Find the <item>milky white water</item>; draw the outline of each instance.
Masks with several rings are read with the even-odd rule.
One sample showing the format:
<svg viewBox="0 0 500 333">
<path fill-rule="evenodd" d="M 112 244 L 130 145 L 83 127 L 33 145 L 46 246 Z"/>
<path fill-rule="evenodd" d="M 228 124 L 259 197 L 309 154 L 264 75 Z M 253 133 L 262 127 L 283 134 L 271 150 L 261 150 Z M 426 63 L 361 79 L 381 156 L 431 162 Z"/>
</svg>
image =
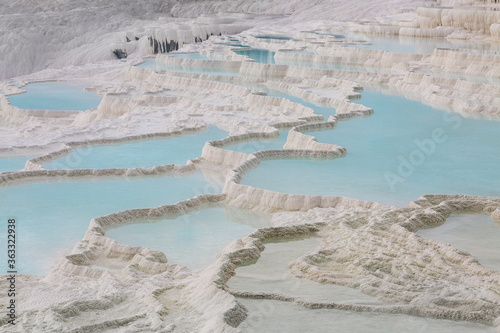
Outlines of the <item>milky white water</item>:
<svg viewBox="0 0 500 333">
<path fill-rule="evenodd" d="M 437 227 L 418 231 L 417 234 L 422 237 L 437 240 L 441 242 L 448 243 L 456 248 L 469 253 L 480 261 L 482 265 L 490 269 L 500 271 L 500 226 L 498 222 L 493 221 L 490 216 L 484 215 L 462 214 L 464 215 L 452 215 L 441 225 Z"/>
</svg>

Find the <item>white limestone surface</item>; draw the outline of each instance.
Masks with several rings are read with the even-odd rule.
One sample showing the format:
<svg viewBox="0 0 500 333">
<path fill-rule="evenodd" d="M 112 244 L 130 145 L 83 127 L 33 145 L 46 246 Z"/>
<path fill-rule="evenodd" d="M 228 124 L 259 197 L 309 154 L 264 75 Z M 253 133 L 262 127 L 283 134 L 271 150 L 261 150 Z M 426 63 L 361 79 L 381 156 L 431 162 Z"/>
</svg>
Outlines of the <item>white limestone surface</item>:
<svg viewBox="0 0 500 333">
<path fill-rule="evenodd" d="M 0 174 L 0 185 L 7 186 L 65 178 L 123 177 L 165 175 L 193 172 L 199 168 L 225 186 L 222 195 L 199 196 L 174 205 L 124 211 L 90 220 L 88 230 L 71 254 L 59 259 L 49 276 L 19 275 L 19 324 L 13 332 L 137 332 L 235 332 L 248 313 L 235 296 L 291 302 L 303 307 L 425 316 L 481 323 L 500 329 L 499 273 L 484 267 L 472 256 L 440 242 L 422 239 L 414 233 L 421 228 L 441 223 L 452 213 L 482 213 L 500 221 L 500 203 L 498 198 L 463 196 L 422 196 L 405 209 L 351 198 L 295 195 L 273 192 L 239 184 L 242 175 L 265 159 L 294 156 L 335 158 L 347 153 L 348 147 L 322 144 L 306 133 L 308 129 L 334 126 L 339 118 L 367 115 L 374 110 L 354 102 L 364 86 L 377 85 L 434 106 L 473 117 L 496 118 L 499 114 L 500 91 L 496 85 L 468 80 L 467 75 L 498 77 L 497 54 L 440 49 L 427 56 L 340 47 L 327 37 L 303 31 L 342 29 L 383 34 L 487 40 L 498 37 L 498 15 L 472 10 L 473 21 L 467 26 L 465 9 L 444 10 L 433 8 L 434 1 L 415 2 L 406 0 L 344 1 L 172 1 L 82 1 L 62 2 L 25 0 L 0 3 L 0 78 L 13 80 L 0 82 L 0 152 L 6 156 L 25 151 L 38 155 L 21 171 Z M 131 222 L 134 218 L 178 214 L 222 201 L 226 204 L 273 213 L 271 224 L 229 244 L 212 264 L 199 273 L 168 262 L 169 254 L 117 243 L 105 235 L 105 225 Z M 231 133 L 227 139 L 206 143 L 200 158 L 182 166 L 157 166 L 150 168 L 94 170 L 42 170 L 37 163 L 69 152 L 72 145 L 95 142 L 114 142 L 202 128 L 212 123 Z M 294 261 L 290 268 L 295 277 L 350 288 L 391 305 L 328 302 L 257 290 L 242 295 L 227 289 L 227 283 L 238 266 L 256 262 L 266 240 L 315 234 L 322 237 L 321 248 Z M 10 105 L 7 96 L 21 92 L 18 86 L 33 81 L 55 80 L 80 83 L 104 96 L 98 108 L 77 113 L 21 110 Z M 299 62 L 369 65 L 377 70 L 370 72 L 316 69 L 290 65 L 257 64 L 219 44 L 231 39 L 278 52 L 275 59 Z M 224 149 L 225 144 L 245 139 L 274 137 L 283 128 L 290 129 L 284 149 L 245 154 Z M 175 48 L 212 55 L 214 60 L 187 60 L 158 55 L 156 60 L 173 66 L 174 70 L 164 71 L 132 67 L 148 55 L 166 50 Z M 326 121 L 311 109 L 283 98 L 266 96 L 264 90 L 274 90 L 336 109 L 336 114 Z M 196 67 L 218 66 L 237 71 L 233 76 L 196 73 Z M 0 330 L 11 330 L 5 314 L 7 298 L 1 294 Z M 267 34 L 294 37 L 293 41 L 269 41 L 254 37 Z M 314 55 L 279 52 L 280 48 L 312 51 Z M 117 60 L 114 50 L 128 53 L 126 61 Z M 463 79 L 438 76 L 452 73 L 465 75 Z M 7 290 L 7 279 L 1 279 L 0 288 Z"/>
</svg>

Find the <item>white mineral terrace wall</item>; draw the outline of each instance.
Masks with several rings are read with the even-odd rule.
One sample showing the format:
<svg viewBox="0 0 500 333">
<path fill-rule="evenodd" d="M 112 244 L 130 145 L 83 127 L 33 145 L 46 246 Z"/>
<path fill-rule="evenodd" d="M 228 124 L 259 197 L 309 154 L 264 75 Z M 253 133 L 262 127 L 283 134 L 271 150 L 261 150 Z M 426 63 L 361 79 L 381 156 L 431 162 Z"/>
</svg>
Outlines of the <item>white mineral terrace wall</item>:
<svg viewBox="0 0 500 333">
<path fill-rule="evenodd" d="M 455 8 L 450 9 L 444 8 L 428 8 L 420 7 L 417 12 L 418 14 L 418 22 L 421 28 L 435 28 L 439 26 L 451 26 L 487 34 L 491 34 L 491 28 L 493 24 L 500 24 L 500 12 L 491 10 L 478 10 Z"/>
<path fill-rule="evenodd" d="M 336 112 L 339 117 L 361 114 L 370 114 L 372 110 L 363 106 L 349 101 L 342 97 L 326 97 L 315 94 L 313 90 L 300 88 L 301 84 L 296 78 L 313 79 L 315 83 L 308 82 L 312 87 L 321 89 L 327 87 L 329 83 L 345 95 L 353 98 L 358 96 L 359 86 L 354 81 L 378 85 L 389 85 L 412 94 L 404 94 L 433 106 L 460 113 L 466 116 L 496 118 L 500 113 L 496 102 L 499 96 L 496 86 L 480 84 L 475 84 L 459 79 L 446 79 L 403 71 L 404 76 L 398 75 L 346 71 L 315 69 L 284 65 L 268 65 L 250 62 L 243 62 L 239 71 L 246 76 L 240 77 L 218 76 L 190 73 L 169 73 L 175 76 L 217 80 L 246 84 L 251 83 L 259 83 L 288 94 L 302 98 L 307 101 L 336 108 Z M 432 55 L 425 58 L 425 62 L 437 67 L 441 70 L 467 74 L 478 75 L 499 76 L 498 70 L 499 66 L 490 66 L 499 61 L 500 55 L 477 52 L 469 53 L 443 49 L 437 49 Z M 129 77 L 141 78 L 152 74 L 150 70 L 135 69 L 129 70 Z M 404 64 L 397 62 L 397 57 L 390 57 L 393 66 Z M 257 79 L 253 76 L 260 72 L 264 77 Z M 154 80 L 149 79 L 148 82 L 160 81 L 161 76 Z M 217 89 L 246 89 L 241 87 L 237 88 L 224 88 Z M 206 83 L 209 87 L 214 84 Z M 474 90 L 467 91 L 470 87 Z"/>
<path fill-rule="evenodd" d="M 215 18 L 209 18 L 208 23 L 196 22 L 189 24 L 178 24 L 177 26 L 166 28 L 156 27 L 158 28 L 149 28 L 146 33 L 149 43 L 149 52 L 154 54 L 174 51 L 187 44 L 203 41 L 214 35 L 226 35 L 237 34 L 249 28 L 248 26 L 237 24 L 227 24 L 233 21 L 233 19 L 213 17 Z"/>
<path fill-rule="evenodd" d="M 48 122 L 52 120 L 56 120 L 66 122 L 71 122 L 73 118 L 82 111 L 69 111 L 47 110 L 32 110 L 22 109 L 15 106 L 11 105 L 9 100 L 4 95 L 0 94 L 0 116 L 2 120 L 2 125 L 6 127 L 18 127 L 26 124 L 34 120 L 43 121 Z"/>
<path fill-rule="evenodd" d="M 431 38 L 445 37 L 456 31 L 456 28 L 450 27 L 428 28 L 427 29 L 419 28 L 418 22 L 394 22 L 398 26 L 393 26 L 370 24 L 352 24 L 350 27 L 350 31 L 369 34 L 392 35 L 406 36 L 410 37 Z"/>
<path fill-rule="evenodd" d="M 221 60 L 205 60 L 195 59 L 179 58 L 166 55 L 162 54 L 158 54 L 154 60 L 159 64 L 170 65 L 174 68 L 193 68 L 208 67 L 224 69 L 231 70 L 238 70 L 241 65 L 241 61 Z"/>
<path fill-rule="evenodd" d="M 500 54 L 495 54 L 468 52 L 463 52 L 454 50 L 440 49 L 436 49 L 430 59 L 431 64 L 438 66 L 445 71 L 460 73 L 475 75 L 500 77 Z"/>
<path fill-rule="evenodd" d="M 246 316 L 245 309 L 237 303 L 233 296 L 223 291 L 222 286 L 229 278 L 234 270 L 230 253 L 220 255 L 216 262 L 200 273 L 194 273 L 180 265 L 170 264 L 162 252 L 153 251 L 145 247 L 134 247 L 118 243 L 105 236 L 105 230 L 112 226 L 115 226 L 139 219 L 147 219 L 185 214 L 191 211 L 210 207 L 223 201 L 224 195 L 202 195 L 171 205 L 166 205 L 153 208 L 127 210 L 92 219 L 84 239 L 76 245 L 71 254 L 62 259 L 48 277 L 48 281 L 59 281 L 63 278 L 69 280 L 80 277 L 106 285 L 112 289 L 117 283 L 122 286 L 114 292 L 120 294 L 127 290 L 128 297 L 132 297 L 147 313 L 147 326 L 156 331 L 176 327 L 197 327 L 196 332 L 235 332 L 235 328 Z M 169 305 L 167 312 L 161 295 L 167 290 L 175 292 L 166 297 L 175 297 L 177 305 Z M 115 266 L 109 270 L 119 273 L 117 278 L 110 275 L 110 271 L 101 269 L 100 265 L 107 262 L 113 262 Z M 177 307 L 182 308 L 182 312 L 185 317 L 168 318 L 164 317 Z M 162 281 L 161 287 L 151 286 L 150 277 Z M 192 312 L 197 314 L 194 318 L 190 318 Z M 148 288 L 139 288 L 144 283 Z M 171 321 L 175 321 L 176 325 L 172 327 Z M 243 258 L 240 250 L 239 260 Z M 249 253 L 250 257 L 256 256 Z"/>
</svg>

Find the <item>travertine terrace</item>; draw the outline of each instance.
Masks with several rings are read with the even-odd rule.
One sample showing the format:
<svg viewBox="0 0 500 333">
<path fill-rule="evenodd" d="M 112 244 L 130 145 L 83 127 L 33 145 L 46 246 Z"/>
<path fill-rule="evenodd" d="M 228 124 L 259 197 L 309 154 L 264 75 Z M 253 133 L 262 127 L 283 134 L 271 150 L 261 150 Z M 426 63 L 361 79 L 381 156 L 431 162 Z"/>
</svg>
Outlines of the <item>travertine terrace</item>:
<svg viewBox="0 0 500 333">
<path fill-rule="evenodd" d="M 431 54 L 409 54 L 344 46 L 329 33 L 334 32 L 466 40 L 484 44 L 500 42 L 500 5 L 493 1 L 412 1 L 408 0 L 370 1 L 202 1 L 74 1 L 70 3 L 39 1 L 34 8 L 29 1 L 1 2 L 0 28 L 0 157 L 30 155 L 23 170 L 0 172 L 0 189 L 27 184 L 75 180 L 144 177 L 182 177 L 201 170 L 206 178 L 222 187 L 220 195 L 203 193 L 180 202 L 117 212 L 88 220 L 88 229 L 68 255 L 53 259 L 53 268 L 47 276 L 18 274 L 17 323 L 12 327 L 6 314 L 8 280 L 1 279 L 0 326 L 1 332 L 238 332 L 249 311 L 237 300 L 241 297 L 291 302 L 308 309 L 336 309 L 361 312 L 399 314 L 484 324 L 500 332 L 500 272 L 483 267 L 477 258 L 448 244 L 418 237 L 415 231 L 444 223 L 451 214 L 471 213 L 488 215 L 500 223 L 500 198 L 465 195 L 424 195 L 403 208 L 347 197 L 280 193 L 239 183 L 246 173 L 268 159 L 305 158 L 337 159 L 349 155 L 349 147 L 319 141 L 308 131 L 335 128 L 351 118 L 369 116 L 374 110 L 358 101 L 365 88 L 372 87 L 466 117 L 498 121 L 500 112 L 500 51 L 437 49 Z M 142 219 L 175 216 L 213 206 L 229 206 L 254 210 L 270 215 L 269 225 L 232 242 L 205 269 L 195 272 L 182 265 L 169 262 L 169 253 L 121 244 L 106 236 L 107 229 Z M 346 302 L 313 302 L 283 294 L 229 289 L 227 284 L 237 267 L 258 261 L 267 240 L 285 239 L 311 234 L 321 237 L 321 247 L 289 263 L 294 277 L 352 288 L 383 301 L 384 305 L 357 305 Z M 201 156 L 194 156 L 183 165 L 160 165 L 148 168 L 45 170 L 43 164 L 65 156 L 79 147 L 179 136 L 206 130 L 212 124 L 230 133 L 226 139 L 205 142 Z M 84 111 L 25 110 L 10 104 L 9 96 L 22 93 L 28 83 L 47 81 L 77 83 L 104 97 L 97 108 Z M 275 138 L 284 130 L 289 131 L 283 148 L 244 153 L 227 149 L 229 144 Z M 254 48 L 274 51 L 276 64 L 259 63 L 238 53 L 228 44 L 244 42 Z M 271 96 L 266 91 L 276 91 L 336 110 L 327 120 L 310 108 L 282 97 Z M 168 53 L 176 50 L 206 55 L 209 60 L 170 57 Z M 311 68 L 303 64 L 357 66 L 365 70 Z M 136 66 L 149 59 L 170 69 L 153 69 Z M 289 36 L 293 39 L 259 39 L 259 35 Z M 16 19 L 17 15 L 34 16 L 29 22 Z M 205 68 L 217 68 L 215 74 Z"/>
</svg>

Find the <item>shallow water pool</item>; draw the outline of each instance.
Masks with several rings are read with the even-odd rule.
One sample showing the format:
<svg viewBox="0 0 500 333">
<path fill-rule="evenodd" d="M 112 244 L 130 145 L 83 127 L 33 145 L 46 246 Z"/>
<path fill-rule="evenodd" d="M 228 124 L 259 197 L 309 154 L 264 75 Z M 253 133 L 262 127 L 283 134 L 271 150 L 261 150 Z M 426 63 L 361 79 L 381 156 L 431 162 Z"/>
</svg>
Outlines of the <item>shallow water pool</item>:
<svg viewBox="0 0 500 333">
<path fill-rule="evenodd" d="M 239 75 L 239 73 L 231 70 L 217 67 L 194 67 L 174 65 L 161 64 L 157 63 L 154 59 L 148 58 L 150 59 L 146 59 L 135 67 L 157 70 L 169 71 L 189 73 L 195 73 L 217 75 L 221 75 L 232 76 Z"/>
<path fill-rule="evenodd" d="M 230 243 L 253 232 L 256 228 L 232 219 L 226 213 L 226 209 L 222 207 L 208 208 L 170 219 L 140 220 L 136 221 L 137 224 L 130 224 L 109 230 L 105 235 L 121 243 L 134 246 L 145 246 L 151 249 L 161 251 L 165 254 L 170 263 L 178 263 L 184 265 L 193 270 L 201 270 L 216 260 L 216 256 Z M 248 220 L 266 220 L 265 216 L 245 210 L 245 215 Z"/>
<path fill-rule="evenodd" d="M 0 188 L 0 216 L 2 220 L 16 219 L 17 270 L 19 274 L 47 274 L 55 260 L 62 255 L 71 251 L 76 242 L 83 238 L 92 218 L 127 209 L 153 207 L 166 204 L 171 204 L 201 194 L 220 192 L 220 187 L 206 181 L 200 171 L 190 176 L 179 178 L 173 177 L 127 178 L 117 178 L 112 180 L 94 181 L 88 178 L 80 181 L 28 184 L 4 188 Z M 6 251 L 0 255 L 2 268 L 6 273 Z M 5 230 L 1 230 L 0 238 L 6 239 Z"/>
<path fill-rule="evenodd" d="M 22 88 L 26 93 L 10 96 L 8 97 L 12 105 L 16 106 L 23 109 L 48 110 L 77 110 L 82 111 L 97 107 L 101 101 L 102 97 L 93 92 L 84 91 L 84 87 L 65 83 L 55 82 L 45 82 L 41 83 L 32 83 Z"/>
<path fill-rule="evenodd" d="M 459 215 L 457 214 L 449 217 L 444 224 L 434 228 L 420 230 L 416 233 L 422 237 L 436 240 L 444 243 L 448 243 L 456 248 L 469 253 L 473 256 L 478 259 L 481 264 L 487 268 L 500 271 L 500 225 L 494 221 L 490 216 L 466 214 Z"/>
<path fill-rule="evenodd" d="M 182 52 L 177 53 L 171 52 L 173 53 L 168 53 L 169 56 L 176 58 L 190 59 L 203 60 L 212 60 L 208 56 L 193 52 L 186 52 L 182 53 Z"/>
<path fill-rule="evenodd" d="M 207 141 L 218 140 L 226 137 L 228 133 L 214 126 L 210 126 L 208 130 L 201 133 L 178 136 L 169 138 L 146 140 L 112 145 L 98 146 L 89 146 L 79 149 L 75 149 L 73 153 L 43 166 L 46 169 L 75 169 L 98 168 L 117 168 L 150 167 L 157 165 L 172 164 L 185 164 L 189 159 L 193 159 L 201 156 L 203 147 Z"/>
<path fill-rule="evenodd" d="M 15 157 L 11 158 L 0 158 L 0 172 L 12 171 L 24 169 L 26 162 L 29 158 L 30 157 Z"/>
<path fill-rule="evenodd" d="M 471 119 L 437 110 L 423 104 L 400 97 L 387 95 L 374 91 L 364 91 L 361 103 L 376 110 L 372 116 L 341 121 L 334 130 L 310 133 L 321 142 L 333 143 L 345 147 L 349 153 L 345 157 L 326 161 L 310 160 L 267 160 L 244 176 L 242 183 L 281 192 L 304 194 L 342 196 L 404 206 L 424 194 L 465 194 L 491 196 L 500 196 L 500 141 L 491 139 L 500 137 L 500 122 Z"/>
</svg>

